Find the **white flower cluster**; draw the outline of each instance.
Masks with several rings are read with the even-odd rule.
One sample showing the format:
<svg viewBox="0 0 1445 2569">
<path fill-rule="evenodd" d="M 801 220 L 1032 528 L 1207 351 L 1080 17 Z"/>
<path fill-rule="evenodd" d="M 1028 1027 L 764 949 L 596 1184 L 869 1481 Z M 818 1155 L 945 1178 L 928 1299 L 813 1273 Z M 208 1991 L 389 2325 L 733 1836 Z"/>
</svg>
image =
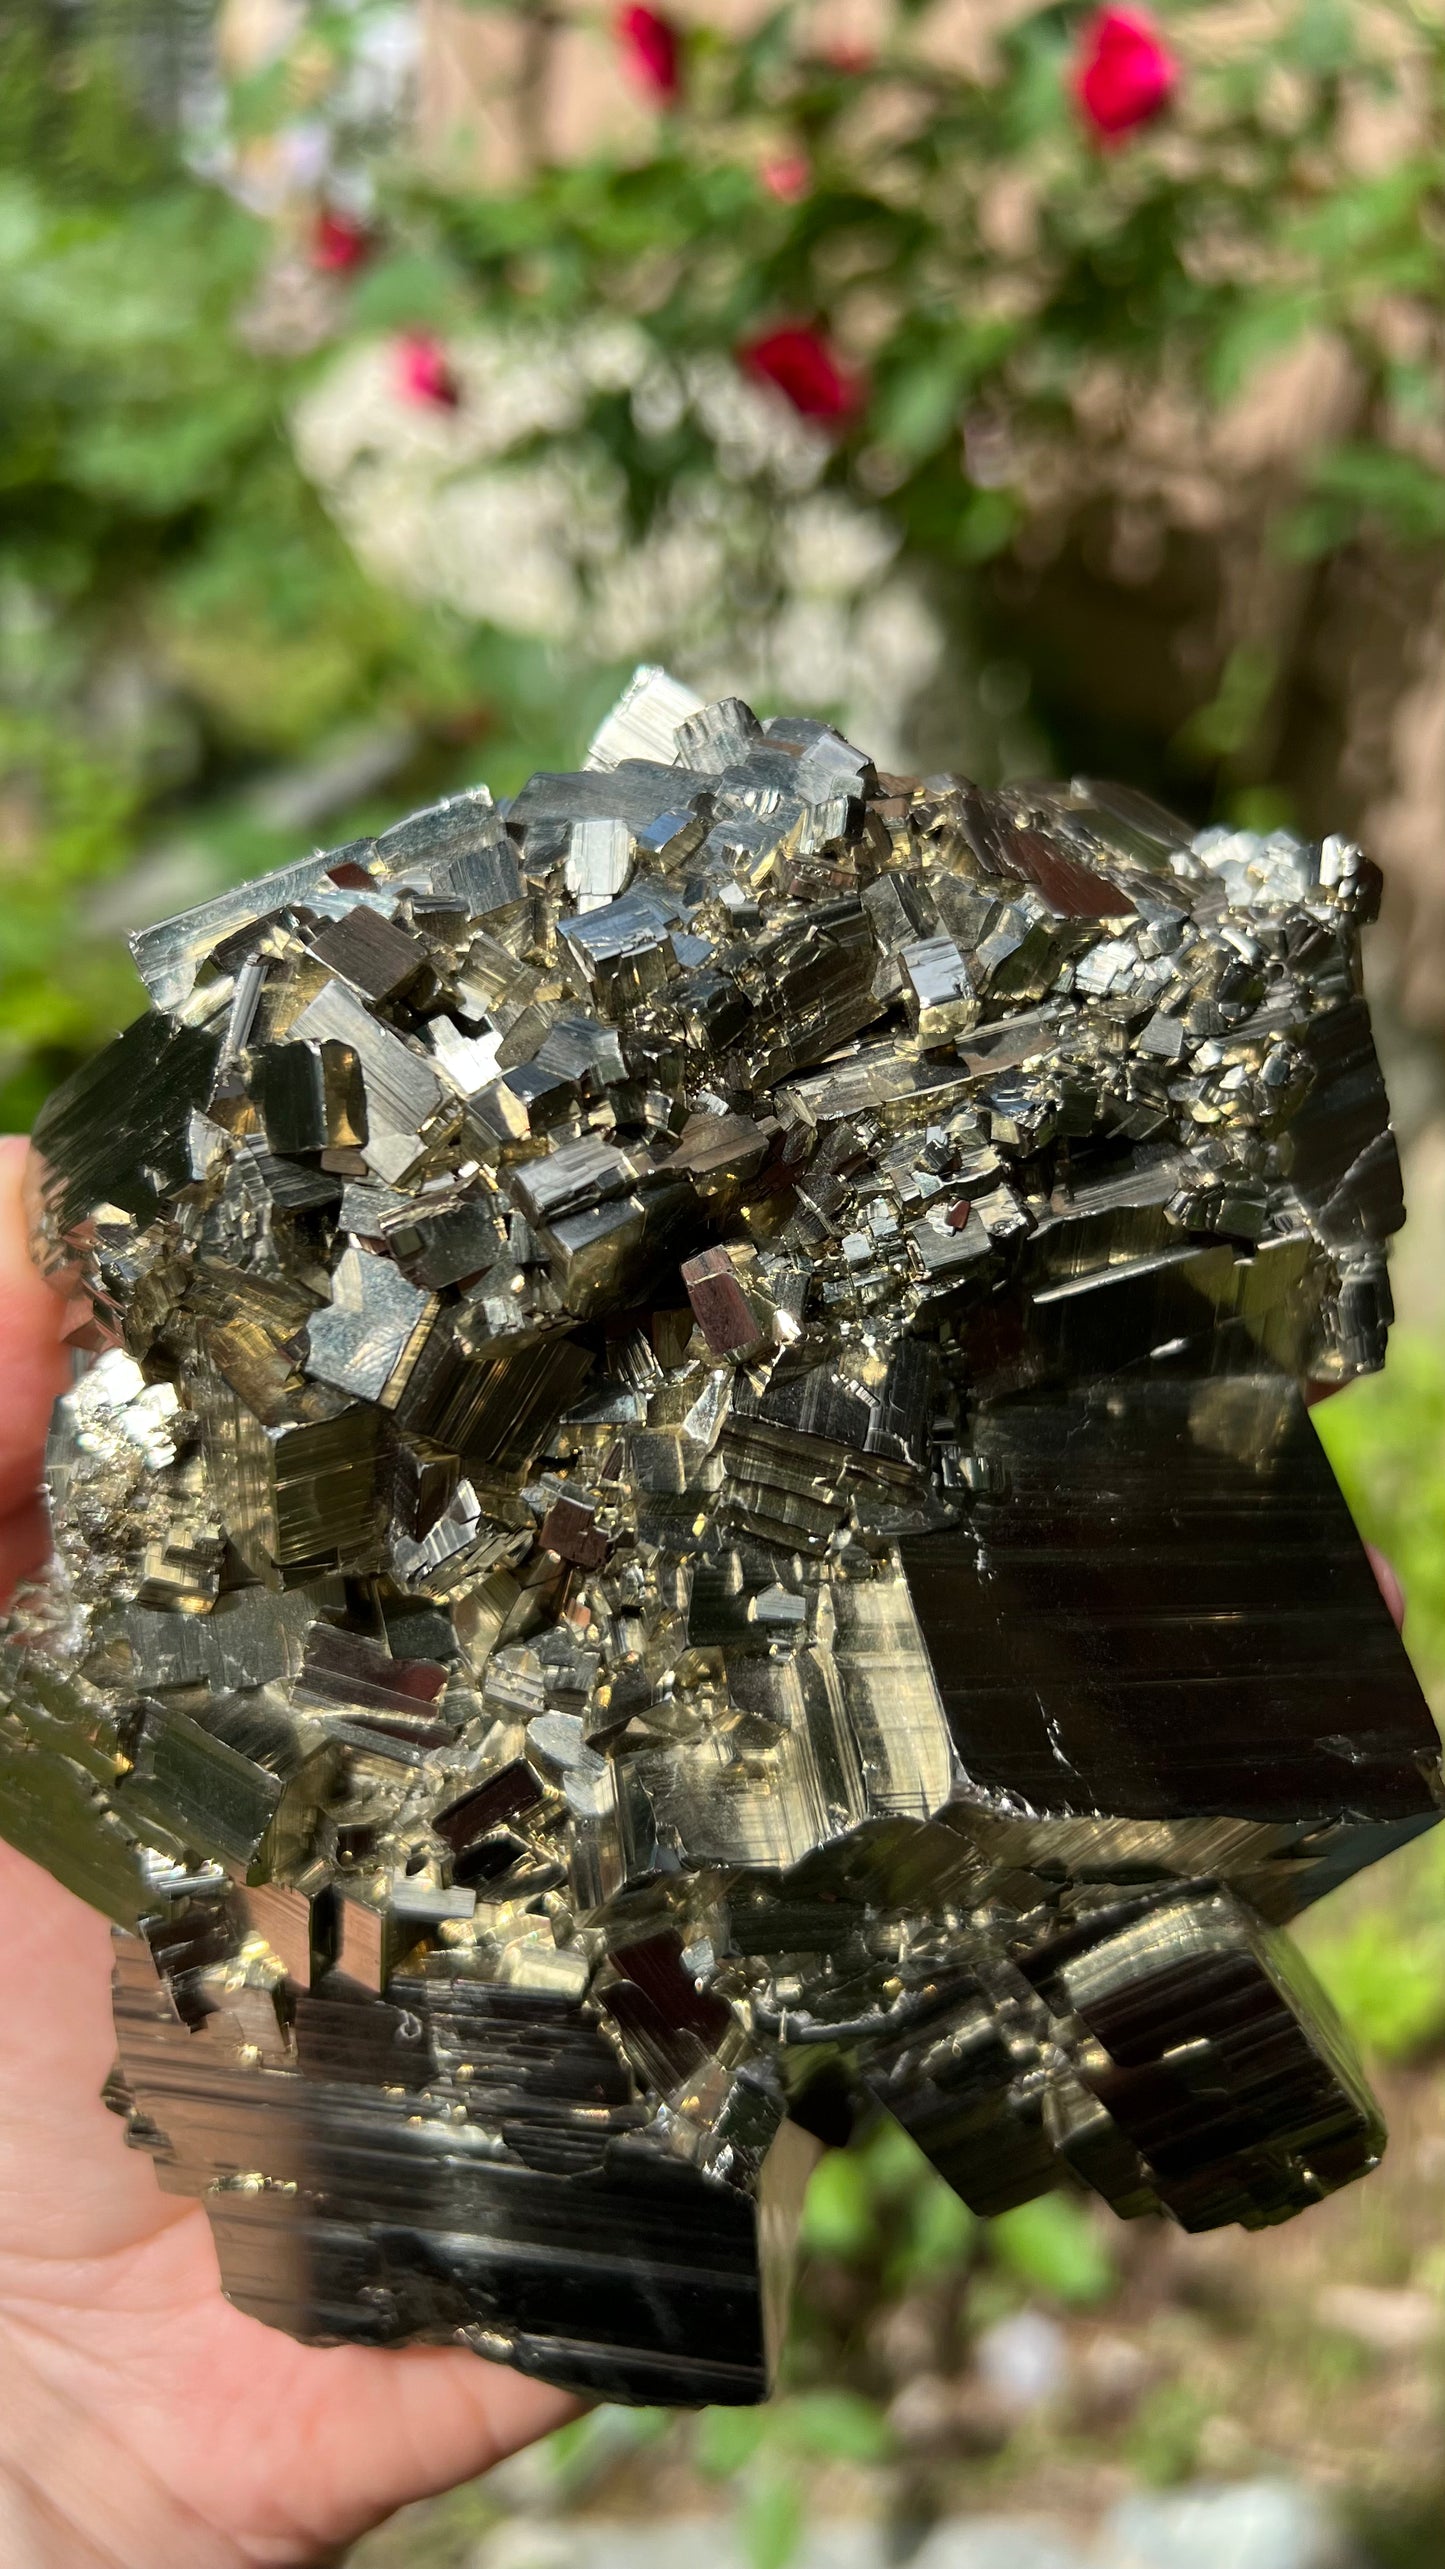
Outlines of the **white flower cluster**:
<svg viewBox="0 0 1445 2569">
<path fill-rule="evenodd" d="M 520 329 L 448 344 L 458 398 L 454 408 L 406 397 L 394 342 L 351 346 L 299 405 L 292 424 L 298 455 L 372 575 L 416 598 L 442 602 L 464 616 L 551 643 L 571 663 L 666 659 L 709 697 L 777 698 L 830 711 L 901 761 L 910 706 L 940 665 L 945 637 L 914 576 L 896 564 L 897 537 L 882 517 L 823 484 L 829 443 L 780 396 L 717 355 L 669 365 L 635 325 L 607 317 L 567 336 Z M 598 395 L 626 395 L 642 437 L 670 436 L 688 423 L 708 460 L 678 478 L 641 538 L 629 530 L 624 475 L 588 423 Z"/>
</svg>

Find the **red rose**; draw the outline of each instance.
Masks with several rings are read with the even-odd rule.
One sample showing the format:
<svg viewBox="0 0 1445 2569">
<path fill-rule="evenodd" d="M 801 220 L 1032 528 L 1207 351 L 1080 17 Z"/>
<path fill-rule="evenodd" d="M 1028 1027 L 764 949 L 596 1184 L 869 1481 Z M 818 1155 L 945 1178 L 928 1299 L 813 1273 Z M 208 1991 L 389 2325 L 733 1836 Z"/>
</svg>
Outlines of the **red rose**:
<svg viewBox="0 0 1445 2569">
<path fill-rule="evenodd" d="M 820 421 L 843 422 L 860 410 L 867 392 L 862 379 L 844 366 L 817 330 L 801 325 L 786 325 L 743 344 L 736 353 L 745 372 L 778 388 L 802 416 Z"/>
<path fill-rule="evenodd" d="M 347 274 L 364 263 L 373 248 L 372 237 L 366 228 L 348 216 L 323 207 L 315 217 L 311 232 L 310 259 L 312 267 L 323 273 Z"/>
<path fill-rule="evenodd" d="M 1073 89 L 1082 114 L 1099 139 L 1112 143 L 1161 113 L 1177 86 L 1178 65 L 1144 12 L 1108 7 L 1095 12 L 1082 26 L 1075 62 Z"/>
<path fill-rule="evenodd" d="M 626 67 L 635 84 L 654 99 L 666 103 L 676 101 L 681 89 L 680 41 L 677 28 L 667 16 L 641 4 L 620 7 L 615 18 L 615 33 Z"/>
<path fill-rule="evenodd" d="M 418 405 L 456 409 L 460 400 L 460 389 L 450 363 L 440 342 L 429 334 L 417 332 L 404 335 L 397 343 L 397 385 L 403 399 Z"/>
<path fill-rule="evenodd" d="M 811 184 L 811 169 L 807 157 L 801 153 L 786 153 L 765 161 L 758 172 L 763 188 L 780 201 L 786 203 L 797 202 L 808 194 Z"/>
</svg>

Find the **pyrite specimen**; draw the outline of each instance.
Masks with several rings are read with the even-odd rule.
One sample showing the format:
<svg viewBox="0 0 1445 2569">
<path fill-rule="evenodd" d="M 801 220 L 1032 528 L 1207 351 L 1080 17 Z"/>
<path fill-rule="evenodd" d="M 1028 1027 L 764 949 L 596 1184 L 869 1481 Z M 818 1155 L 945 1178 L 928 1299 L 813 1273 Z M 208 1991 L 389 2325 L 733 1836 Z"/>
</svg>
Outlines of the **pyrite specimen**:
<svg viewBox="0 0 1445 2569">
<path fill-rule="evenodd" d="M 1352 845 L 1188 828 L 1130 790 L 889 777 L 821 721 L 755 716 L 641 671 L 576 775 L 536 775 L 508 806 L 478 790 L 208 903 L 133 940 L 154 1007 L 52 1099 L 37 1130 L 36 1244 L 90 1289 L 90 1360 L 58 1407 L 47 1467 L 55 1562 L 11 1617 L 0 1698 L 0 1829 L 117 1922 L 115 2106 L 166 2188 L 204 2199 L 231 2298 L 303 2339 L 458 2342 L 612 2399 L 752 2401 L 766 2390 L 800 2189 L 819 2144 L 886 2108 L 980 2212 L 1015 2205 L 1073 2172 L 1126 2215 L 1163 2210 L 1188 2228 L 1275 2222 L 1371 2167 L 1384 2133 L 1358 2066 L 1281 1928 L 1306 1904 L 1440 1815 L 1437 1736 L 1308 1419 L 1302 1391 L 1379 1365 L 1389 1317 L 1384 1248 L 1404 1209 L 1357 961 L 1376 876 Z"/>
</svg>

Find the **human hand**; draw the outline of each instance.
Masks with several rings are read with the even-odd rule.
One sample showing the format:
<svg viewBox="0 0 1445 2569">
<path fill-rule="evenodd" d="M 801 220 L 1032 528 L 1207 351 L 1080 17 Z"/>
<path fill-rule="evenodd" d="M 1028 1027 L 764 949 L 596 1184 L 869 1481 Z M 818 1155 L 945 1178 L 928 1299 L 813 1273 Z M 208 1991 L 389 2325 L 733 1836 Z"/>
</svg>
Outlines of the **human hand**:
<svg viewBox="0 0 1445 2569">
<path fill-rule="evenodd" d="M 109 1925 L 3 1841 L 0 1848 L 0 2413 L 0 2557 L 12 2569 L 293 2569 L 322 2561 L 404 2503 L 465 2480 L 563 2421 L 574 2405 L 565 2395 L 459 2349 L 304 2348 L 223 2300 L 204 2210 L 161 2193 L 147 2157 L 126 2150 L 121 2124 L 99 2101 L 112 2056 Z M 24 1142 L 0 1141 L 0 1598 L 45 1556 L 45 1525 L 35 1493 L 50 1404 L 68 1376 L 60 1341 L 62 1305 L 29 1266 L 20 1203 Z"/>
</svg>

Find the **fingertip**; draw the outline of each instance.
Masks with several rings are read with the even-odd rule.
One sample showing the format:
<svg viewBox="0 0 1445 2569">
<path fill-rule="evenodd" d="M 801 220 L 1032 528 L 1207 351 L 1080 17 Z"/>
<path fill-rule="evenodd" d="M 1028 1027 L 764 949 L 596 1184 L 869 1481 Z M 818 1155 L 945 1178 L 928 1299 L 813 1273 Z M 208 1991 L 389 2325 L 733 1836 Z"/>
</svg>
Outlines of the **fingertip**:
<svg viewBox="0 0 1445 2569">
<path fill-rule="evenodd" d="M 36 1497 L 0 1522 L 0 1613 L 9 1606 L 19 1585 L 39 1571 L 47 1559 L 51 1547 L 50 1525 L 42 1502 Z"/>
<path fill-rule="evenodd" d="M 65 1303 L 37 1272 L 30 1258 L 22 1187 L 29 1147 L 24 1137 L 0 1136 L 0 1519 L 8 1518 L 34 1498 L 53 1401 L 69 1382 L 70 1370 L 61 1335 L 65 1322 Z"/>
</svg>

